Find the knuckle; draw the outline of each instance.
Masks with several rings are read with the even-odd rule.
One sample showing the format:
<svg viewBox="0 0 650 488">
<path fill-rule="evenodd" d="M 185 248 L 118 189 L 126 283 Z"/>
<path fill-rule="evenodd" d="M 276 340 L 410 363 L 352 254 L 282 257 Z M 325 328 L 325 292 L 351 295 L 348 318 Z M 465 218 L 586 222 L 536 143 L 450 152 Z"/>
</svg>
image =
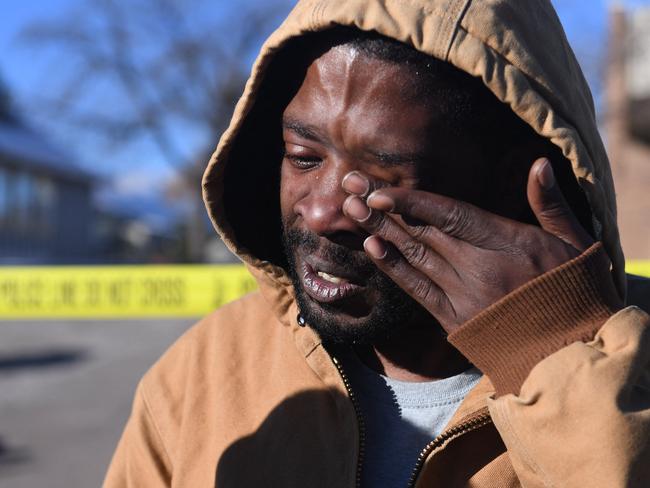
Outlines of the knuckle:
<svg viewBox="0 0 650 488">
<path fill-rule="evenodd" d="M 366 226 L 371 229 L 374 233 L 384 237 L 387 235 L 389 228 L 389 224 L 388 220 L 385 215 L 381 212 L 376 211 L 372 210 Z"/>
<path fill-rule="evenodd" d="M 431 227 L 426 225 L 410 225 L 408 230 L 411 236 L 416 239 L 421 240 L 425 240 L 430 237 L 431 233 Z"/>
<path fill-rule="evenodd" d="M 563 217 L 567 216 L 567 211 L 565 207 L 561 204 L 557 202 L 552 202 L 554 203 L 549 203 L 542 208 L 541 212 L 543 216 L 550 219 L 554 219 Z"/>
<path fill-rule="evenodd" d="M 431 292 L 430 285 L 423 280 L 417 280 L 413 285 L 413 294 L 420 299 L 424 299 L 430 296 Z"/>
<path fill-rule="evenodd" d="M 376 232 L 382 229 L 385 225 L 385 221 L 384 217 L 381 212 L 376 212 L 378 211 L 371 210 L 365 221 L 361 221 L 362 226 L 371 231 Z"/>
<path fill-rule="evenodd" d="M 454 205 L 447 214 L 442 225 L 440 230 L 445 234 L 454 235 L 462 234 L 468 227 L 469 221 L 469 214 L 463 205 Z"/>
<path fill-rule="evenodd" d="M 433 306 L 435 308 L 439 307 L 440 302 L 440 298 L 436 292 L 431 282 L 424 280 L 418 280 L 413 286 L 413 295 L 420 303 L 425 304 L 429 307 Z"/>
<path fill-rule="evenodd" d="M 400 250 L 408 262 L 417 267 L 423 266 L 428 260 L 428 252 L 426 246 L 421 243 L 417 241 L 409 241 L 404 244 Z"/>
</svg>

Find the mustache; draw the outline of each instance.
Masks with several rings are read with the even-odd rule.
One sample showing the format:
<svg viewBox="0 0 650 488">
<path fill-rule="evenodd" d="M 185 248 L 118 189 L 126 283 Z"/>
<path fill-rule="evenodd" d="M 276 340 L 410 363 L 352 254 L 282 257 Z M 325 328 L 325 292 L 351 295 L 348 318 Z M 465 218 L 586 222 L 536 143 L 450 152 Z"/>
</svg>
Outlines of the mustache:
<svg viewBox="0 0 650 488">
<path fill-rule="evenodd" d="M 362 251 L 357 251 L 335 243 L 323 240 L 317 235 L 301 229 L 285 229 L 283 243 L 284 241 L 285 252 L 287 256 L 293 256 L 297 250 L 307 254 L 317 254 L 319 257 L 339 266 L 353 267 L 358 273 L 368 276 L 374 274 L 378 271 L 374 264 L 366 254 Z"/>
</svg>

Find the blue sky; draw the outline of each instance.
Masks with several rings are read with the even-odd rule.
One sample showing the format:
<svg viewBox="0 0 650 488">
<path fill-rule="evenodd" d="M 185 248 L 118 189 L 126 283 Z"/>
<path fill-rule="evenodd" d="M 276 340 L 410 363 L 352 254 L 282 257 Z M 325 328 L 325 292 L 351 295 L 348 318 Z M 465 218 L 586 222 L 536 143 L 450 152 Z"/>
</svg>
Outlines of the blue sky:
<svg viewBox="0 0 650 488">
<path fill-rule="evenodd" d="M 40 82 L 39 77 L 42 73 L 43 65 L 27 55 L 28 51 L 22 48 L 15 37 L 22 28 L 35 20 L 53 18 L 78 4 L 78 0 L 49 0 L 45 2 L 41 0 L 2 0 L 2 24 L 0 28 L 0 72 L 9 85 L 20 91 Z M 583 43 L 594 46 L 593 42 L 602 42 L 605 35 L 607 4 L 613 3 L 602 0 L 554 0 L 554 4 L 563 23 L 569 39 L 581 53 L 579 47 Z M 650 5 L 650 0 L 628 0 L 622 3 L 632 8 L 638 5 Z M 217 0 L 215 4 L 221 3 Z"/>
<path fill-rule="evenodd" d="M 24 28 L 35 22 L 57 19 L 77 10 L 87 13 L 86 9 L 91 2 L 79 0 L 2 0 L 0 30 L 0 78 L 9 88 L 18 106 L 25 106 L 30 94 L 43 95 L 62 78 L 61 55 L 48 48 L 33 49 L 19 39 L 19 35 Z M 116 193 L 130 194 L 162 192 L 168 180 L 174 176 L 174 170 L 164 159 L 151 140 L 144 138 L 125 150 L 115 152 L 98 149 L 92 140 L 82 137 L 77 137 L 68 130 L 59 133 L 56 129 L 56 123 L 39 121 L 41 131 L 77 155 L 77 163 L 107 179 L 113 179 L 112 190 Z M 243 9 L 244 5 L 253 6 L 269 0 L 242 0 L 238 3 L 221 0 L 202 2 L 198 0 L 182 0 L 181 5 L 208 5 L 210 18 L 217 18 L 221 12 L 231 9 Z M 176 137 L 182 140 L 181 147 L 189 152 L 206 144 L 206 134 L 188 127 L 178 126 L 174 131 Z M 36 117 L 21 109 L 21 116 L 34 125 Z M 209 144 L 216 143 L 217 135 L 210 135 Z M 105 92 L 107 97 L 116 95 L 102 88 L 97 91 Z M 290 0 L 273 0 L 276 4 L 284 2 L 288 4 Z M 124 0 L 129 9 L 135 3 Z M 208 16 L 200 11 L 197 16 Z M 264 37 L 268 33 L 259 33 Z"/>
<path fill-rule="evenodd" d="M 16 37 L 23 27 L 36 20 L 51 18 L 65 10 L 74 4 L 76 0 L 50 0 L 46 2 L 35 0 L 3 0 L 2 9 L 2 24 L 0 28 L 0 74 L 14 90 L 21 90 L 25 87 L 37 81 L 37 77 L 41 70 L 41 66 L 28 57 L 25 50 L 21 49 Z"/>
<path fill-rule="evenodd" d="M 16 39 L 16 35 L 27 25 L 36 21 L 58 16 L 79 4 L 79 0 L 2 0 L 0 35 L 0 75 L 8 85 L 18 100 L 36 90 L 47 90 L 49 73 L 55 72 L 57 67 L 49 56 L 35 56 Z M 602 56 L 605 52 L 607 9 L 613 2 L 604 0 L 554 0 L 554 4 L 563 23 L 568 37 L 597 95 Z M 137 153 L 104 154 L 100 157 L 90 148 L 81 145 L 72 148 L 84 165 L 97 169 L 103 175 L 117 174 L 117 187 L 122 180 L 124 192 L 143 187 L 138 182 L 138 176 L 151 180 L 152 168 L 161 183 L 171 176 L 170 168 L 161 161 L 161 156 L 145 144 L 137 148 Z M 629 0 L 623 3 L 626 7 L 634 8 L 640 5 L 650 5 L 650 0 Z M 215 9 L 226 8 L 231 0 L 214 0 Z M 123 174 L 125 168 L 138 168 L 129 174 Z M 70 146 L 70 140 L 59 141 Z M 153 190 L 157 187 L 148 185 Z"/>
</svg>

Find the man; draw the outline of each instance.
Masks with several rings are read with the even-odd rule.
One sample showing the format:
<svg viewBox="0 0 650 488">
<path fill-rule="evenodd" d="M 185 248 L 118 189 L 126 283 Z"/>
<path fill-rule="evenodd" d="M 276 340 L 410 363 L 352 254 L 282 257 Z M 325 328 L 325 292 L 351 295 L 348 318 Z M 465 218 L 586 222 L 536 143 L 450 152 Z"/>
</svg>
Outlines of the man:
<svg viewBox="0 0 650 488">
<path fill-rule="evenodd" d="M 543 486 L 582 487 L 648 486 L 650 479 L 647 463 L 649 432 L 648 316 L 636 307 L 622 309 L 625 281 L 615 222 L 613 187 L 587 88 L 549 3 L 516 1 L 310 0 L 299 3 L 284 24 L 267 42 L 231 124 L 204 176 L 205 201 L 218 229 L 259 281 L 260 290 L 215 312 L 184 335 L 144 377 L 135 396 L 134 408 L 106 478 L 106 486 Z"/>
</svg>

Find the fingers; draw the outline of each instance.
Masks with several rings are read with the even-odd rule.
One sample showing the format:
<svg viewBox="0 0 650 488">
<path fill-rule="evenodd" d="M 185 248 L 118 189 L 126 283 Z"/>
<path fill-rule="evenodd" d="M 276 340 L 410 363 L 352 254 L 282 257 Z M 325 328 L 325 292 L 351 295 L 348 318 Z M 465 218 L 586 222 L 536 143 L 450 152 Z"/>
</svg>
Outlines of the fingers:
<svg viewBox="0 0 650 488">
<path fill-rule="evenodd" d="M 452 267 L 435 249 L 435 242 L 443 242 L 448 245 L 446 241 L 451 239 L 433 227 L 425 226 L 414 228 L 404 228 L 392 217 L 384 212 L 371 210 L 359 197 L 352 195 L 347 198 L 343 205 L 343 210 L 346 215 L 356 221 L 368 233 L 381 238 L 381 240 L 366 239 L 366 243 L 370 246 L 367 251 L 372 252 L 371 257 L 379 260 L 387 251 L 388 247 L 381 248 L 381 244 L 391 243 L 397 250 L 402 260 L 441 286 L 455 288 L 457 287 L 457 275 Z"/>
<path fill-rule="evenodd" d="M 593 240 L 580 224 L 575 215 L 568 205 L 556 181 L 550 161 L 545 158 L 539 158 L 531 167 L 528 180 L 527 193 L 529 203 L 542 229 L 560 239 L 578 250 L 583 251 L 593 244 Z"/>
<path fill-rule="evenodd" d="M 426 192 L 401 188 L 396 188 L 380 193 L 372 193 L 369 197 L 367 203 L 370 208 L 386 212 L 394 213 L 416 219 L 439 229 L 445 234 L 462 239 L 467 232 L 472 220 L 472 210 L 469 205 L 438 195 Z"/>
<path fill-rule="evenodd" d="M 371 234 L 375 234 L 394 244 L 409 262 L 420 269 L 424 269 L 423 257 L 432 260 L 434 269 L 450 268 L 467 249 L 467 245 L 487 249 L 502 249 L 511 245 L 512 225 L 506 225 L 505 219 L 463 202 L 440 195 L 408 188 L 387 187 L 385 182 L 374 180 L 359 172 L 352 172 L 344 178 L 342 185 L 351 196 L 344 203 L 344 213 L 358 222 L 362 228 Z M 454 282 L 440 283 L 438 273 L 426 273 L 441 286 L 453 286 Z M 422 247 L 429 247 L 435 258 L 424 252 Z M 363 195 L 367 195 L 365 203 Z"/>
<path fill-rule="evenodd" d="M 465 241 L 479 247 L 498 247 L 505 238 L 509 238 L 510 226 L 505 225 L 505 219 L 467 203 L 437 194 L 401 188 L 390 188 L 369 194 L 367 201 L 369 207 L 378 210 L 398 214 L 408 221 L 414 219 L 420 222 L 438 229 L 444 234 L 461 241 Z"/>
<path fill-rule="evenodd" d="M 390 186 L 388 182 L 382 180 L 370 178 L 357 171 L 354 171 L 347 174 L 343 179 L 341 184 L 343 188 L 347 193 L 357 195 L 364 198 L 366 197 L 376 190 Z"/>
<path fill-rule="evenodd" d="M 364 200 L 368 199 L 368 203 L 372 208 L 389 213 L 398 213 L 406 218 L 425 223 L 449 230 L 453 230 L 464 225 L 466 213 L 464 203 L 438 195 L 410 189 L 391 187 L 388 182 L 370 177 L 358 171 L 354 171 L 347 174 L 342 181 L 342 188 L 351 195 L 355 195 Z M 389 189 L 388 193 L 384 192 L 376 193 L 376 190 Z M 453 235 L 452 231 L 446 233 Z"/>
<path fill-rule="evenodd" d="M 364 248 L 379 269 L 387 275 L 402 289 L 417 301 L 442 323 L 447 323 L 455 314 L 452 303 L 442 289 L 426 275 L 409 263 L 393 245 L 373 234 L 364 241 Z"/>
<path fill-rule="evenodd" d="M 418 302 L 442 323 L 452 322 L 455 312 L 449 299 L 441 287 L 459 289 L 458 275 L 448 262 L 420 240 L 415 239 L 387 213 L 370 209 L 360 196 L 355 195 L 352 191 L 367 195 L 372 183 L 367 180 L 368 186 L 349 174 L 345 179 L 347 190 L 352 193 L 343 204 L 343 212 L 358 223 L 366 231 L 371 234 L 364 242 L 364 249 L 375 265 L 408 294 Z"/>
</svg>

